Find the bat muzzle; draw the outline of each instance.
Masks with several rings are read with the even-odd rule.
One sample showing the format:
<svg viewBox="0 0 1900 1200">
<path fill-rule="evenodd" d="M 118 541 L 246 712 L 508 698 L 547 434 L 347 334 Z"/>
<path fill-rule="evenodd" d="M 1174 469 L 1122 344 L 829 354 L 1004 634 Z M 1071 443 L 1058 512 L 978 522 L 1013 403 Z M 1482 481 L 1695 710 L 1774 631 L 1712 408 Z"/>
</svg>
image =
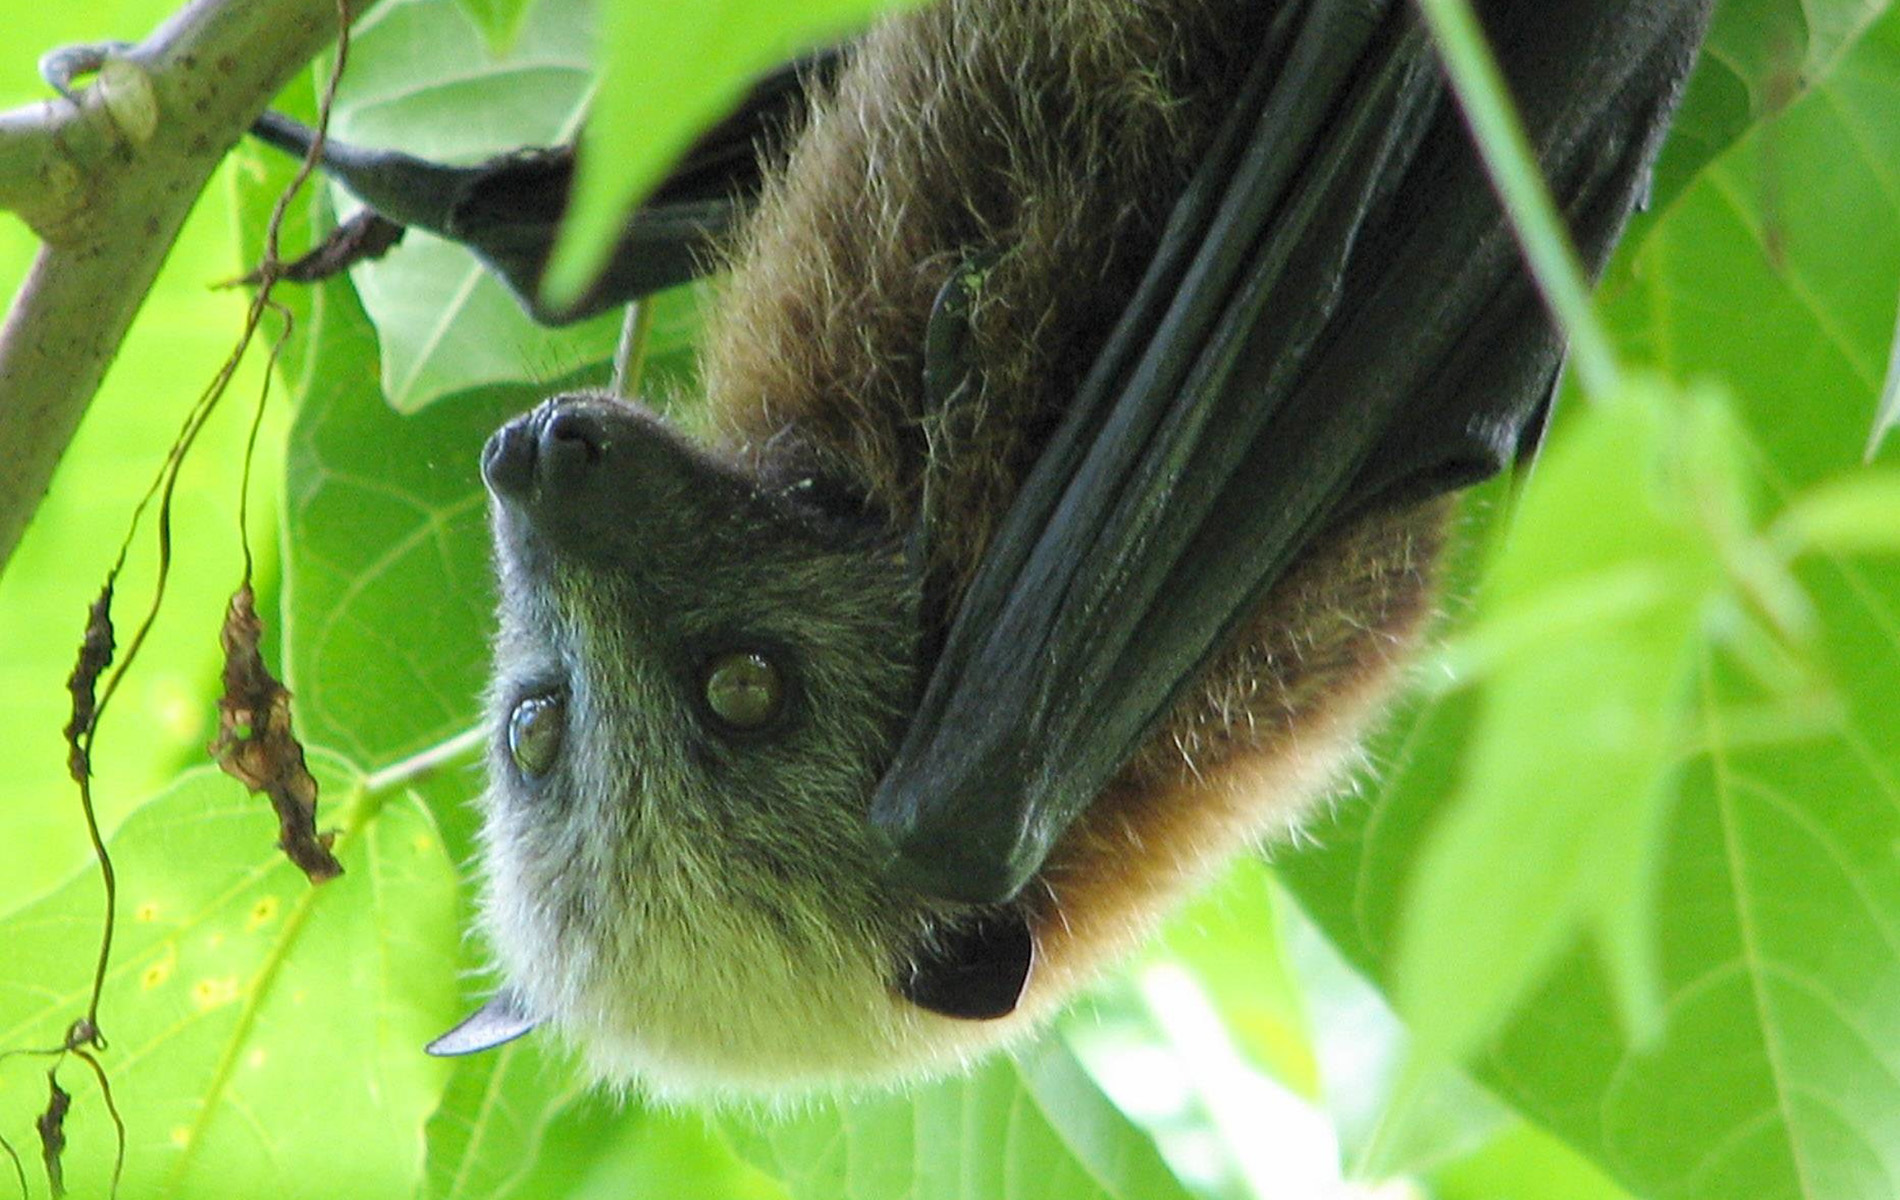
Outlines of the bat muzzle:
<svg viewBox="0 0 1900 1200">
<path fill-rule="evenodd" d="M 633 404 L 593 393 L 555 396 L 502 426 L 486 443 L 481 460 L 482 475 L 495 504 L 499 536 L 524 538 L 579 562 L 634 567 L 661 559 L 703 555 L 702 541 L 725 521 L 723 515 L 747 503 L 755 491 L 750 482 L 664 426 L 655 416 Z"/>
<path fill-rule="evenodd" d="M 481 461 L 484 482 L 497 502 L 518 506 L 532 505 L 534 501 L 587 488 L 589 477 L 601 468 L 610 437 L 604 420 L 592 407 L 556 396 L 502 426 L 485 444 Z"/>
</svg>

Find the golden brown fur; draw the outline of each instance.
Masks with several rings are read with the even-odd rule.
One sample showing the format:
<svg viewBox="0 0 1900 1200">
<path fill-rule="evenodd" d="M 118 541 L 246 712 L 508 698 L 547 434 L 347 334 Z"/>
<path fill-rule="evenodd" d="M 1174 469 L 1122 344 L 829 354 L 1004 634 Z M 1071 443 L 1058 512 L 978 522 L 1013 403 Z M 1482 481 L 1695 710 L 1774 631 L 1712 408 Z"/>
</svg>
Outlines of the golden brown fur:
<svg viewBox="0 0 1900 1200">
<path fill-rule="evenodd" d="M 902 527 L 914 518 L 926 465 L 940 474 L 942 521 L 932 528 L 939 568 L 966 582 L 1014 490 L 1151 254 L 1160 224 L 1247 63 L 1236 56 L 1270 6 L 1244 3 L 1114 3 L 1044 0 L 1033 17 L 1007 17 L 999 4 L 956 0 L 890 22 L 871 34 L 829 100 L 814 106 L 786 171 L 776 177 L 734 256 L 734 275 L 712 322 L 702 368 L 718 427 L 742 453 L 779 454 L 786 431 L 813 453 L 818 471 L 855 482 Z M 983 392 L 926 430 L 921 385 L 923 335 L 933 297 L 970 255 L 1001 250 L 970 319 Z"/>
</svg>

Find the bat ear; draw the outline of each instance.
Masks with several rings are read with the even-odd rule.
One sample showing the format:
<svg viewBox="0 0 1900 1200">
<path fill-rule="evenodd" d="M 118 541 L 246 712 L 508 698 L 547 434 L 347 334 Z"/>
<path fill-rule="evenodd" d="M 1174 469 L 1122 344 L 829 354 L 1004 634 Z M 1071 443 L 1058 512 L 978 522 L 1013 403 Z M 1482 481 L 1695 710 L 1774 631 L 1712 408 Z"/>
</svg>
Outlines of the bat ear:
<svg viewBox="0 0 1900 1200">
<path fill-rule="evenodd" d="M 526 1034 L 539 1023 L 539 1019 L 530 1014 L 521 998 L 508 988 L 503 988 L 487 1001 L 482 1007 L 426 1046 L 425 1053 L 437 1057 L 455 1057 L 491 1049 Z"/>
<path fill-rule="evenodd" d="M 896 990 L 915 1005 L 944 1016 L 966 1020 L 987 1020 L 1006 1016 L 1015 1009 L 1025 989 L 1034 961 L 1034 941 L 1025 916 L 1019 908 L 1013 906 L 985 913 L 978 920 L 937 931 L 906 966 L 896 984 Z"/>
</svg>

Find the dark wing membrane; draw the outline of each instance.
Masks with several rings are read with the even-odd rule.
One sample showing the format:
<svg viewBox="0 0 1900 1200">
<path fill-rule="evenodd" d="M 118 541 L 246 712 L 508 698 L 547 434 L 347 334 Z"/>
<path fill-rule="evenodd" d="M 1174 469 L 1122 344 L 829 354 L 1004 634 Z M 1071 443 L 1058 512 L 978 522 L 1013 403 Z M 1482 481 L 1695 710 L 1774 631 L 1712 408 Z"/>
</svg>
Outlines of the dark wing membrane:
<svg viewBox="0 0 1900 1200">
<path fill-rule="evenodd" d="M 571 309 L 551 310 L 540 301 L 539 285 L 568 196 L 574 165 L 573 147 L 517 150 L 467 167 L 448 166 L 395 151 L 370 149 L 326 139 L 320 162 L 325 172 L 388 221 L 465 244 L 506 285 L 536 320 L 548 324 L 569 323 L 706 273 L 713 245 L 742 218 L 760 191 L 765 150 L 796 124 L 803 111 L 808 88 L 830 79 L 837 69 L 842 49 L 830 48 L 782 66 L 755 84 L 735 111 L 701 137 L 629 221 L 603 275 Z M 251 130 L 261 140 L 298 157 L 307 153 L 315 132 L 309 127 L 275 113 L 266 113 Z"/>
<path fill-rule="evenodd" d="M 1312 0 L 1287 5 L 1236 108 L 1176 208 L 1152 266 L 1007 517 L 958 613 L 912 724 L 873 801 L 872 820 L 892 841 L 894 876 L 934 895 L 983 903 L 1011 898 L 1038 869 L 1056 839 L 1132 754 L 1266 590 L 1314 538 L 1371 505 L 1420 499 L 1498 472 L 1537 439 L 1562 355 L 1561 342 L 1540 304 L 1411 4 Z M 1707 0 L 1517 0 L 1480 8 L 1546 173 L 1589 265 L 1598 270 L 1638 198 L 1706 22 Z"/>
</svg>

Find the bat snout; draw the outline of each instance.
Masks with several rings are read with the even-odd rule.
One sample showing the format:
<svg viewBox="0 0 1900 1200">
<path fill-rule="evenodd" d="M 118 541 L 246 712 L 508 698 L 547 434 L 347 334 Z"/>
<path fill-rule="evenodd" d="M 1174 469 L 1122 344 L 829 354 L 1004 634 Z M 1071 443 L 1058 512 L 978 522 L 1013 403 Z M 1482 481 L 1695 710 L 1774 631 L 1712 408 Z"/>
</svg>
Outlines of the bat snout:
<svg viewBox="0 0 1900 1200">
<path fill-rule="evenodd" d="M 533 483 L 535 443 L 528 414 L 507 423 L 488 438 L 481 453 L 481 470 L 485 485 L 497 500 L 522 499 L 531 493 Z"/>
<path fill-rule="evenodd" d="M 555 398 L 505 424 L 485 444 L 481 462 L 484 481 L 497 500 L 521 504 L 538 498 L 545 499 L 584 488 L 602 463 L 610 440 L 603 415 L 582 404 Z"/>
<path fill-rule="evenodd" d="M 552 483 L 586 474 L 601 460 L 606 442 L 606 434 L 599 419 L 588 410 L 572 406 L 555 408 L 542 424 L 538 445 L 542 474 Z"/>
<path fill-rule="evenodd" d="M 576 393 L 552 397 L 502 426 L 486 443 L 481 460 L 483 476 L 494 502 L 497 535 L 505 545 L 523 539 L 572 561 L 619 568 L 663 568 L 731 558 L 736 551 L 707 544 L 732 525 L 729 515 L 758 493 L 757 484 L 733 465 L 698 448 L 654 414 L 634 403 L 594 393 Z"/>
</svg>

